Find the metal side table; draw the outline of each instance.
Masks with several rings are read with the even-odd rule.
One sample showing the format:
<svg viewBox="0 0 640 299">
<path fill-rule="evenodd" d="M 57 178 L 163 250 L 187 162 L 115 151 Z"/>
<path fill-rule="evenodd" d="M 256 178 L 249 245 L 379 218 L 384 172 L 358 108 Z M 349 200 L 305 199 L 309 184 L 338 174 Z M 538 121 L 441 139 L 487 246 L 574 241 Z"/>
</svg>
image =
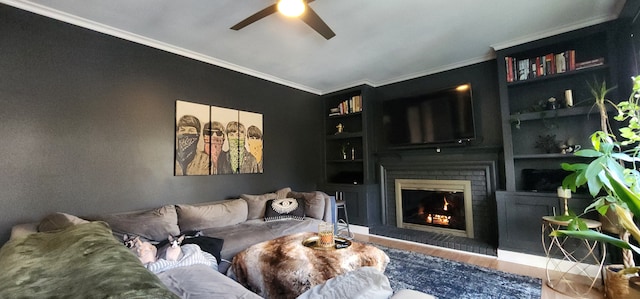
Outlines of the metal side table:
<svg viewBox="0 0 640 299">
<path fill-rule="evenodd" d="M 597 293 L 594 289 L 599 281 L 601 282 L 601 275 L 606 255 L 606 249 L 603 243 L 597 241 L 583 240 L 575 238 L 548 236 L 553 230 L 562 229 L 566 229 L 569 222 L 555 216 L 542 216 L 542 242 L 547 258 L 546 269 L 547 285 L 553 289 L 568 296 L 586 298 Z M 601 223 L 594 220 L 581 218 L 586 224 L 588 228 L 600 231 L 601 227 Z"/>
</svg>

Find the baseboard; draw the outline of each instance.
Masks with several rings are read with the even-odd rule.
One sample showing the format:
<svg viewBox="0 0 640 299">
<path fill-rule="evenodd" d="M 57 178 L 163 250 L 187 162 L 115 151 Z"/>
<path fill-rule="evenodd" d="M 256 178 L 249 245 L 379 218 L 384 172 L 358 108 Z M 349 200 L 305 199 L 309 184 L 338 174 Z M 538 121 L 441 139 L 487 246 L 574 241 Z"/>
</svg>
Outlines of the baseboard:
<svg viewBox="0 0 640 299">
<path fill-rule="evenodd" d="M 355 233 L 365 235 L 369 235 L 369 227 L 362 226 L 350 224 L 349 227 L 352 233 Z"/>
<path fill-rule="evenodd" d="M 472 255 L 481 257 L 492 258 L 495 260 L 496 256 L 466 251 L 450 248 L 439 246 L 406 240 L 385 236 L 381 235 L 371 234 L 368 233 L 368 227 L 367 229 L 367 233 L 358 233 L 360 234 L 369 235 L 373 236 L 377 238 L 385 239 L 408 244 L 441 250 L 454 252 L 467 255 Z"/>
<path fill-rule="evenodd" d="M 595 277 L 600 274 L 600 266 L 582 263 L 579 263 L 577 267 L 575 263 L 555 258 L 549 259 L 547 257 L 498 249 L 498 260 L 515 263 L 522 265 L 546 269 L 548 264 L 551 268 L 555 267 L 556 270 L 562 272 L 567 272 L 578 275 L 585 275 L 585 272 L 588 276 Z M 580 270 L 584 268 L 584 272 Z"/>
</svg>

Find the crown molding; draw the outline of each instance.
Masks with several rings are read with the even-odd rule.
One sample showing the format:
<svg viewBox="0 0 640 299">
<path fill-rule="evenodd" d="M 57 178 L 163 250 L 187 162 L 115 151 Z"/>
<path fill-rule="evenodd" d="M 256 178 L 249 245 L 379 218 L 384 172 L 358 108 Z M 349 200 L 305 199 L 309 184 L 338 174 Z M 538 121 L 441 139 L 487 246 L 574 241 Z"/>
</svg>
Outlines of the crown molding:
<svg viewBox="0 0 640 299">
<path fill-rule="evenodd" d="M 617 18 L 617 15 L 603 17 L 590 19 L 582 22 L 572 24 L 551 30 L 525 36 L 515 39 L 504 42 L 493 44 L 489 46 L 497 51 L 519 45 L 538 40 L 549 37 L 568 32 L 579 29 L 598 24 L 613 20 Z"/>
</svg>

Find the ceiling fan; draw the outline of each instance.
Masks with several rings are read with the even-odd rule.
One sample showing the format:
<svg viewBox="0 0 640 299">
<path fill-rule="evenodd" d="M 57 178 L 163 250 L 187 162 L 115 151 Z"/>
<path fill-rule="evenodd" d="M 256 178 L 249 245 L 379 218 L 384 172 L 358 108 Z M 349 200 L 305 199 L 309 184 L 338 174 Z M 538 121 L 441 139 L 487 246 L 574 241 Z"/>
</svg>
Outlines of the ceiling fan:
<svg viewBox="0 0 640 299">
<path fill-rule="evenodd" d="M 315 12 L 308 4 L 315 0 L 297 0 L 297 5 L 302 5 L 301 12 L 297 17 L 321 35 L 328 40 L 335 36 L 335 34 L 329 27 Z M 284 0 L 278 0 L 276 3 L 265 8 L 246 18 L 230 28 L 234 30 L 239 30 L 253 23 L 278 11 L 282 12 L 282 8 L 280 5 L 284 2 L 291 2 Z"/>
</svg>

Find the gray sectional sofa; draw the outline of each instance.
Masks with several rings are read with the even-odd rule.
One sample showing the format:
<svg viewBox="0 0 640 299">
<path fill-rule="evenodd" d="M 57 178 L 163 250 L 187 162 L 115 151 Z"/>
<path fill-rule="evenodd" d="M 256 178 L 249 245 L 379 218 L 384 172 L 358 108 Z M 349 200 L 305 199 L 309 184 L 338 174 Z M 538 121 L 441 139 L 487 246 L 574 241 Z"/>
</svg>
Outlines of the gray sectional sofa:
<svg viewBox="0 0 640 299">
<path fill-rule="evenodd" d="M 252 245 L 282 236 L 300 232 L 317 231 L 319 222 L 334 222 L 335 202 L 323 192 L 294 192 L 288 187 L 273 192 L 257 195 L 244 194 L 235 199 L 193 204 L 167 205 L 151 210 L 79 217 L 64 213 L 54 213 L 44 218 L 38 223 L 19 224 L 13 227 L 10 241 L 0 249 L 0 267 L 11 270 L 0 274 L 0 297 L 18 292 L 29 291 L 37 292 L 19 295 L 29 298 L 55 295 L 59 297 L 83 297 L 77 295 L 96 290 L 92 289 L 77 290 L 85 285 L 70 281 L 69 275 L 84 275 L 76 270 L 69 272 L 69 265 L 94 273 L 110 269 L 112 277 L 130 276 L 134 271 L 136 279 L 117 279 L 114 286 L 108 285 L 113 280 L 108 277 L 97 278 L 101 284 L 107 284 L 103 289 L 116 292 L 127 291 L 110 297 L 147 298 L 146 294 L 159 298 L 174 298 L 171 293 L 179 294 L 181 298 L 260 298 L 224 274 L 234 255 Z M 157 278 L 145 276 L 152 268 L 145 269 L 128 248 L 122 245 L 122 236 L 126 234 L 138 236 L 153 243 L 164 241 L 167 237 L 198 231 L 207 238 L 220 241 L 219 252 L 203 252 L 197 263 L 172 268 L 157 274 Z M 389 297 L 391 289 L 382 273 L 376 273 L 385 279 L 387 285 L 365 286 L 370 289 L 380 288 L 381 299 Z M 36 286 L 42 281 L 47 281 L 54 290 Z M 21 273 L 43 273 L 29 275 L 29 279 L 20 278 Z M 146 277 L 144 283 L 136 280 L 142 276 Z M 121 261 L 117 266 L 107 261 Z M 163 293 L 162 287 L 172 292 Z M 304 216 L 297 215 L 301 210 Z"/>
<path fill-rule="evenodd" d="M 176 236 L 186 232 L 201 231 L 204 236 L 219 238 L 224 241 L 220 254 L 222 260 L 218 262 L 222 265 L 221 270 L 225 270 L 224 266 L 239 252 L 252 245 L 286 235 L 300 232 L 317 231 L 318 224 L 324 221 L 333 222 L 333 200 L 326 194 L 320 191 L 304 192 L 296 192 L 287 187 L 273 192 L 258 195 L 242 194 L 236 199 L 222 200 L 193 204 L 185 204 L 167 205 L 150 210 L 101 215 L 93 215 L 78 217 L 64 213 L 52 213 L 37 223 L 18 224 L 12 228 L 11 239 L 35 232 L 55 231 L 69 225 L 90 221 L 103 221 L 109 224 L 116 238 L 122 240 L 124 234 L 139 236 L 144 240 L 156 243 L 166 240 L 169 235 Z M 305 219 L 280 219 L 276 221 L 265 221 L 266 205 L 269 200 L 292 198 L 298 199 L 305 212 Z"/>
</svg>

